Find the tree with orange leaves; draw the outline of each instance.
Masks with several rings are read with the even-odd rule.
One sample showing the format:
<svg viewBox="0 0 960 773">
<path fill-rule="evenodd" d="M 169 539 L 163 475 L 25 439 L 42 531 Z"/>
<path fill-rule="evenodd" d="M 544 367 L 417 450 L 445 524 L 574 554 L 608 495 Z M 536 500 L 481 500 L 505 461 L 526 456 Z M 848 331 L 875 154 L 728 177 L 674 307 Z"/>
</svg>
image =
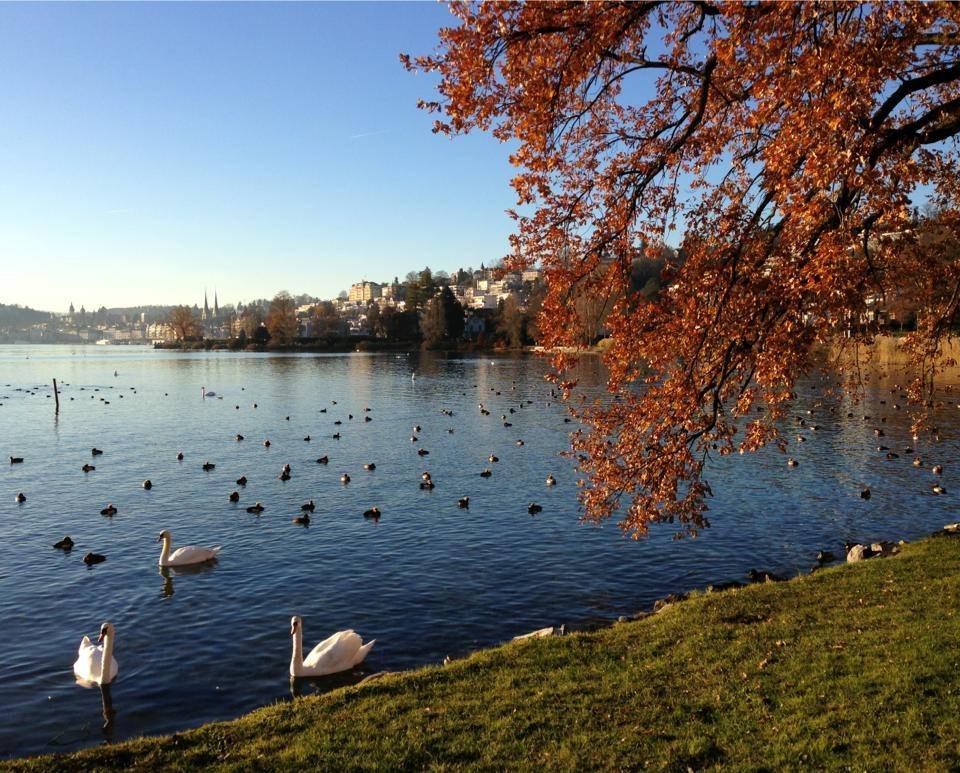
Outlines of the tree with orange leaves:
<svg viewBox="0 0 960 773">
<path fill-rule="evenodd" d="M 866 343 L 876 331 L 856 323 L 876 297 L 895 297 L 906 287 L 917 310 L 917 331 L 906 340 L 913 368 L 912 400 L 919 403 L 930 393 L 942 342 L 960 314 L 960 262 L 943 259 L 943 244 L 955 242 L 960 229 L 956 142 L 960 126 L 960 6 L 950 3 L 510 2 L 456 3 L 450 7 L 460 23 L 442 30 L 435 54 L 402 61 L 410 68 L 437 74 L 439 97 L 420 106 L 439 115 L 434 130 L 448 135 L 480 130 L 516 144 L 514 186 L 520 204 L 509 267 L 539 263 L 549 285 L 539 321 L 542 343 L 556 349 L 583 341 L 573 301 L 578 295 L 612 299 L 604 324 L 611 342 L 605 356 L 613 400 L 579 409 L 586 429 L 572 438 L 584 476 L 581 500 L 587 518 L 597 520 L 622 512 L 621 526 L 636 536 L 656 522 L 669 522 L 692 534 L 708 524 L 705 471 L 712 454 L 755 451 L 769 442 L 784 443 L 777 431 L 797 378 L 813 367 L 816 346 Z M 681 258 L 664 263 L 657 293 L 640 293 L 630 282 L 634 263 L 656 258 L 673 229 L 683 234 Z M 935 228 L 917 228 L 913 198 L 920 190 L 937 212 Z M 556 356 L 558 379 L 571 363 L 568 355 Z"/>
</svg>

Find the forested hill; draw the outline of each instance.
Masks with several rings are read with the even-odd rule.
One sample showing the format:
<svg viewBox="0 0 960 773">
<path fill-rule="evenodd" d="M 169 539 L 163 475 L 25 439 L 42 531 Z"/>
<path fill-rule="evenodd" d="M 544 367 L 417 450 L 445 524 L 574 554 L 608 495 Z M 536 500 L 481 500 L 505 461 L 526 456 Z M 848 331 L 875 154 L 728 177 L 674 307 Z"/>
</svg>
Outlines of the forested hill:
<svg viewBox="0 0 960 773">
<path fill-rule="evenodd" d="M 0 303 L 0 326 L 25 326 L 50 321 L 54 315 L 49 312 L 35 310 L 28 307 L 22 307 L 18 305 L 8 305 Z"/>
</svg>

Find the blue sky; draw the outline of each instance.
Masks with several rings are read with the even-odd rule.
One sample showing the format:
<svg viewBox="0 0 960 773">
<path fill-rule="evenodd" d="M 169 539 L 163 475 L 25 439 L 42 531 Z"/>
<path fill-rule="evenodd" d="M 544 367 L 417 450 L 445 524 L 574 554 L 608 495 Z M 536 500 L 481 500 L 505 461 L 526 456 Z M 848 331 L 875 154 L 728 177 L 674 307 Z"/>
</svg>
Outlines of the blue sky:
<svg viewBox="0 0 960 773">
<path fill-rule="evenodd" d="M 431 134 L 432 118 L 416 108 L 416 99 L 433 95 L 430 77 L 407 73 L 398 62 L 399 52 L 424 53 L 434 49 L 436 30 L 454 18 L 436 3 L 206 4 L 84 4 L 0 4 L 0 301 L 60 311 L 71 302 L 88 307 L 201 302 L 204 287 L 217 290 L 222 303 L 268 296 L 282 289 L 330 297 L 359 279 L 385 280 L 428 265 L 437 270 L 490 262 L 506 253 L 511 223 L 503 211 L 514 204 L 507 147 L 482 134 L 453 140 Z"/>
</svg>

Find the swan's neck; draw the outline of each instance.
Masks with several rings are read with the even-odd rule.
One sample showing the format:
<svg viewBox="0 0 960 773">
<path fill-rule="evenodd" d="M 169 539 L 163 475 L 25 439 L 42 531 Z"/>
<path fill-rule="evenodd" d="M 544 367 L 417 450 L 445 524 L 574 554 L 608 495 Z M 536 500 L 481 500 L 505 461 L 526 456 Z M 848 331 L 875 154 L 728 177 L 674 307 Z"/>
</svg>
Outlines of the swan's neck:
<svg viewBox="0 0 960 773">
<path fill-rule="evenodd" d="M 303 668 L 302 639 L 302 633 L 301 626 L 298 625 L 293 634 L 293 645 L 290 669 L 292 676 L 299 676 Z"/>
<path fill-rule="evenodd" d="M 103 653 L 101 661 L 101 671 L 100 680 L 101 684 L 109 683 L 111 678 L 113 651 L 113 633 L 107 632 L 103 638 Z"/>
<path fill-rule="evenodd" d="M 168 561 L 171 545 L 171 541 L 169 537 L 164 537 L 162 541 L 162 547 L 159 562 L 159 566 L 165 566 Z"/>
</svg>

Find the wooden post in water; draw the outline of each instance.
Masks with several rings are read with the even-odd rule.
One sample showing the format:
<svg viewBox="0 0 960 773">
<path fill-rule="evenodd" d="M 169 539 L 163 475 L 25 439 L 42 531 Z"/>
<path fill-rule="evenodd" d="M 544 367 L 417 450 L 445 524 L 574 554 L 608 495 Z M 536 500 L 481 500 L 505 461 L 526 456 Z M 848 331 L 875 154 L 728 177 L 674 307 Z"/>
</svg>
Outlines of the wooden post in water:
<svg viewBox="0 0 960 773">
<path fill-rule="evenodd" d="M 58 393 L 57 382 L 55 378 L 53 380 L 53 389 L 55 400 L 55 413 L 58 414 L 59 412 L 59 398 Z"/>
</svg>

